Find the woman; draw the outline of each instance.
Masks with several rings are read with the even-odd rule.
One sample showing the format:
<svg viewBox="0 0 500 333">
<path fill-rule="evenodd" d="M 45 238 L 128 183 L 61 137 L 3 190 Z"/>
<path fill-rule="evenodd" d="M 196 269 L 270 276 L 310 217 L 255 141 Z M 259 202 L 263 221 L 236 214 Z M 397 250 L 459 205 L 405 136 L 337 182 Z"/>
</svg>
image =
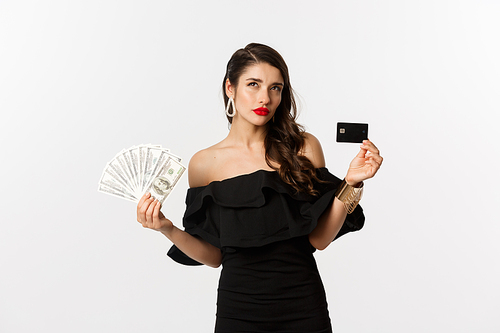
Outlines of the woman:
<svg viewBox="0 0 500 333">
<path fill-rule="evenodd" d="M 185 231 L 178 229 L 160 211 L 160 204 L 147 193 L 140 201 L 137 210 L 137 219 L 145 227 L 160 231 L 175 244 L 168 253 L 174 260 L 187 265 L 204 264 L 213 267 L 223 266 L 218 289 L 216 332 L 332 332 L 324 290 L 313 255 L 315 249 L 323 250 L 336 238 L 349 231 L 359 230 L 363 226 L 364 218 L 361 207 L 357 206 L 363 181 L 374 176 L 383 161 L 378 150 L 368 139 L 364 141 L 359 152 L 350 165 L 343 182 L 328 172 L 320 143 L 313 135 L 307 133 L 295 122 L 296 109 L 287 67 L 281 56 L 269 46 L 253 43 L 235 52 L 229 62 L 223 84 L 226 113 L 231 124 L 228 136 L 222 141 L 195 154 L 189 164 L 189 186 L 186 212 L 183 220 Z"/>
</svg>

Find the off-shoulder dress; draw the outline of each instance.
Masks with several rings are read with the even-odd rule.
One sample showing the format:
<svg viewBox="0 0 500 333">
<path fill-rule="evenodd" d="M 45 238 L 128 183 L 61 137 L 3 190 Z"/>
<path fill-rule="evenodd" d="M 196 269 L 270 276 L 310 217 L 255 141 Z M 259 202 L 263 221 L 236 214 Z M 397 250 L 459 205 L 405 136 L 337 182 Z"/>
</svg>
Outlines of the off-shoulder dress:
<svg viewBox="0 0 500 333">
<path fill-rule="evenodd" d="M 186 232 L 201 238 L 222 250 L 222 267 L 218 290 L 215 333 L 253 332 L 304 332 L 326 333 L 332 331 L 324 288 L 313 255 L 314 250 L 307 237 L 317 224 L 317 220 L 333 202 L 335 191 L 342 181 L 324 168 L 317 168 L 318 178 L 324 181 L 315 184 L 315 189 L 319 191 L 318 197 L 298 192 L 282 181 L 277 172 L 262 170 L 221 181 L 215 181 L 206 186 L 188 189 L 186 201 L 187 206 L 183 221 Z M 348 215 L 337 237 L 349 232 L 362 229 L 365 217 L 359 205 L 353 213 Z M 174 260 L 184 265 L 201 265 L 183 253 L 174 245 L 167 254 Z"/>
</svg>

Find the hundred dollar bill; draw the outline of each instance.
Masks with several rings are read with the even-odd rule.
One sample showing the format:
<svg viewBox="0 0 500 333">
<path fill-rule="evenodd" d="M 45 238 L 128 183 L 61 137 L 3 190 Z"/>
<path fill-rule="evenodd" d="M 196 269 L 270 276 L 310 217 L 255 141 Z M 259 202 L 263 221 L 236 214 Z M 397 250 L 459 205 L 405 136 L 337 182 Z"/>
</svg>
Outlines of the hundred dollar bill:
<svg viewBox="0 0 500 333">
<path fill-rule="evenodd" d="M 169 150 L 165 150 L 165 152 L 169 154 L 170 156 L 171 157 L 175 159 L 176 160 L 181 163 L 182 161 L 182 160 L 179 156 L 172 154 Z"/>
<path fill-rule="evenodd" d="M 162 150 L 156 161 L 155 160 L 154 166 L 150 171 L 150 176 L 146 184 L 145 188 L 149 188 L 150 184 L 159 172 L 162 166 L 171 158 L 169 154 L 164 150 Z"/>
<path fill-rule="evenodd" d="M 171 153 L 169 149 L 164 148 L 159 145 L 143 144 L 122 150 L 106 165 L 99 182 L 98 191 L 137 202 L 146 191 L 156 194 L 162 203 L 168 195 L 184 172 L 185 168 L 181 163 L 181 158 Z"/>
<path fill-rule="evenodd" d="M 131 196 L 129 196 L 123 193 L 118 191 L 103 184 L 99 184 L 98 191 L 105 193 L 122 198 L 128 200 L 135 202 L 139 202 L 137 201 L 139 200 Z"/>
<path fill-rule="evenodd" d="M 124 169 L 123 171 L 124 163 L 120 163 L 120 159 L 117 157 L 111 161 L 106 167 L 113 171 L 112 172 L 115 178 L 120 180 L 126 187 L 129 191 L 130 193 L 134 193 L 135 189 L 132 185 L 128 179 L 130 178 Z"/>
<path fill-rule="evenodd" d="M 132 180 L 134 184 L 135 189 L 139 192 L 141 191 L 140 186 L 138 178 L 139 178 L 138 165 L 137 166 L 138 160 L 138 153 L 136 148 L 134 147 L 133 147 L 128 150 L 125 154 L 128 158 L 128 163 L 130 163 L 130 168 L 132 172 Z"/>
<path fill-rule="evenodd" d="M 113 169 L 107 166 L 104 171 L 99 182 L 99 186 L 98 190 L 102 192 L 101 190 L 102 188 L 111 189 L 115 192 L 123 195 L 130 198 L 137 199 L 137 195 L 132 191 L 128 187 L 126 182 L 125 182 L 117 176 Z M 109 193 L 109 191 L 105 191 L 103 192 Z"/>
<path fill-rule="evenodd" d="M 143 181 L 141 185 L 142 189 L 146 189 L 148 187 L 156 168 L 157 168 L 158 162 L 162 155 L 165 154 L 161 148 L 153 147 L 149 146 L 151 147 L 147 147 L 145 165 L 143 173 Z M 163 156 L 164 160 L 165 156 Z"/>
<path fill-rule="evenodd" d="M 145 193 L 149 192 L 156 199 L 162 204 L 171 192 L 181 177 L 186 168 L 173 158 L 168 157 L 164 163 L 160 167 L 157 173 L 155 173 L 153 178 L 145 192 Z"/>
</svg>

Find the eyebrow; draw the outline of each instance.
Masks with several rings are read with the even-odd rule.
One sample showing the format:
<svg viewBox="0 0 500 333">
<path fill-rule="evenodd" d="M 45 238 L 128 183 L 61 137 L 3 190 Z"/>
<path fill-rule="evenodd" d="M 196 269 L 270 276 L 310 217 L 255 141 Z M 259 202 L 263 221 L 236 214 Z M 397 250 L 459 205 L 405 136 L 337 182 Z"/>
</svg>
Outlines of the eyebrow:
<svg viewBox="0 0 500 333">
<path fill-rule="evenodd" d="M 260 79 L 256 78 L 247 78 L 246 81 L 255 81 L 260 83 L 264 82 Z M 279 82 L 274 82 L 276 83 L 272 83 L 271 85 L 275 85 L 284 86 L 284 84 Z"/>
</svg>

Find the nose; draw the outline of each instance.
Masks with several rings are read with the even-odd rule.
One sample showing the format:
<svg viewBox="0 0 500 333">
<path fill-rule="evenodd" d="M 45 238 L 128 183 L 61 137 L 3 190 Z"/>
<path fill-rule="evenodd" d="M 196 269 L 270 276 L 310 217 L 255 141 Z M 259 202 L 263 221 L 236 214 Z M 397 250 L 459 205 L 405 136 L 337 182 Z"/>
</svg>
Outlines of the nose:
<svg viewBox="0 0 500 333">
<path fill-rule="evenodd" d="M 265 105 L 269 104 L 270 100 L 269 92 L 268 91 L 263 89 L 260 94 L 259 97 L 259 103 L 263 105 Z"/>
</svg>

